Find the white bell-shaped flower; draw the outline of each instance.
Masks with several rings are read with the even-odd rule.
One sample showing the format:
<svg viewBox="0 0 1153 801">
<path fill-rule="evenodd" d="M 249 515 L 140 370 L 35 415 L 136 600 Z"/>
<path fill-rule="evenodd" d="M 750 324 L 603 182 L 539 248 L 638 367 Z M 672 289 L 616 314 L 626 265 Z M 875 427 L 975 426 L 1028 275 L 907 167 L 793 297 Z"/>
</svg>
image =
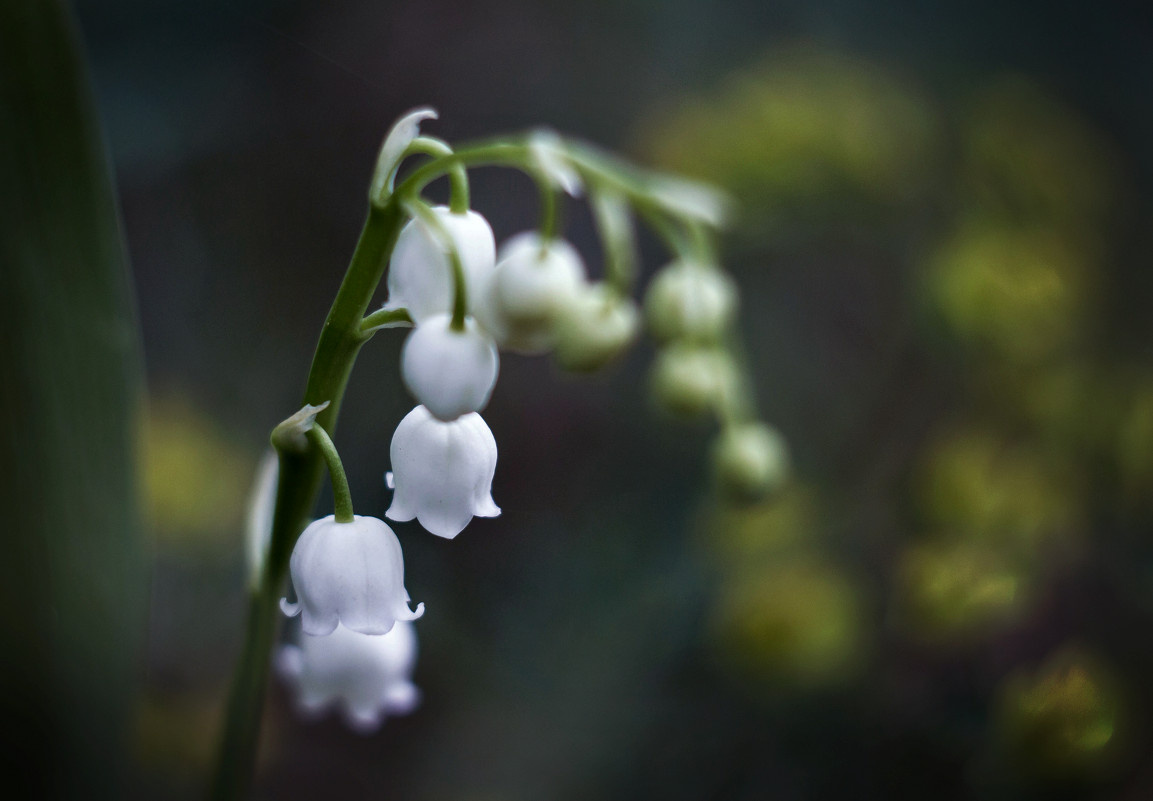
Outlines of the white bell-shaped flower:
<svg viewBox="0 0 1153 801">
<path fill-rule="evenodd" d="M 277 652 L 275 662 L 277 671 L 292 688 L 297 708 L 304 717 L 316 718 L 332 707 L 336 706 L 350 727 L 364 734 L 375 732 L 388 716 L 407 715 L 419 705 L 421 693 L 411 680 L 417 649 L 415 627 L 408 621 L 399 621 L 387 634 L 375 635 L 357 633 L 341 625 L 328 635 L 319 637 L 301 633 L 299 644 L 284 645 Z"/>
<path fill-rule="evenodd" d="M 401 546 L 392 529 L 379 518 L 356 515 L 351 523 L 339 523 L 330 515 L 310 524 L 297 541 L 290 560 L 290 572 L 298 599 L 295 604 L 281 599 L 281 609 L 290 617 L 303 613 L 302 628 L 307 635 L 320 636 L 331 634 L 339 623 L 355 632 L 380 635 L 391 630 L 395 622 L 416 619 L 424 613 L 423 602 L 413 612 L 408 606 L 410 598 L 404 586 L 404 567 Z"/>
<path fill-rule="evenodd" d="M 501 513 L 490 495 L 497 459 L 496 442 L 490 430 L 479 414 L 469 413 L 449 422 L 440 421 L 425 407 L 417 406 L 399 424 L 391 443 L 392 470 L 385 479 L 395 492 L 392 503 L 385 516 L 402 523 L 416 518 L 427 531 L 442 537 L 454 539 L 473 517 L 495 517 Z"/>
<path fill-rule="evenodd" d="M 439 419 L 449 421 L 467 413 L 479 411 L 487 404 L 497 378 L 499 361 L 496 343 L 470 318 L 466 318 L 464 331 L 452 330 L 450 314 L 441 314 L 426 319 L 408 335 L 401 353 L 401 372 L 405 384 L 420 403 Z"/>
<path fill-rule="evenodd" d="M 585 273 L 581 257 L 573 246 L 562 240 L 543 241 L 536 231 L 517 234 L 502 245 L 497 265 L 490 279 L 481 291 L 474 313 L 481 325 L 491 332 L 502 347 L 524 353 L 541 353 L 552 347 L 556 318 L 565 305 L 573 301 L 585 281 Z"/>
<path fill-rule="evenodd" d="M 450 312 L 453 306 L 454 280 L 447 242 L 423 220 L 416 218 L 407 223 L 399 235 L 391 257 L 388 279 L 389 294 L 385 309 L 406 308 L 415 323 L 419 324 L 433 315 Z M 458 215 L 445 206 L 437 206 L 432 208 L 460 257 L 467 288 L 471 293 L 487 282 L 495 264 L 495 241 L 491 227 L 481 214 L 471 211 Z"/>
</svg>

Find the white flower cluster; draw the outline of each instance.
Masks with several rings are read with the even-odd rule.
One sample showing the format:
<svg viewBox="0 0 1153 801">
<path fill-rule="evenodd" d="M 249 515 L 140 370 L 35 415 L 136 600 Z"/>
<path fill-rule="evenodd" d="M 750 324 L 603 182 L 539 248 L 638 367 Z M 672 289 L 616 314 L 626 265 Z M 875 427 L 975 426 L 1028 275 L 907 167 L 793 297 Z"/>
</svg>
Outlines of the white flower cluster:
<svg viewBox="0 0 1153 801">
<path fill-rule="evenodd" d="M 705 227 L 718 225 L 725 214 L 723 199 L 706 187 L 667 178 L 606 178 L 615 167 L 565 145 L 554 133 L 543 131 L 529 136 L 522 167 L 537 175 L 544 196 L 589 193 L 606 251 L 605 281 L 591 282 L 577 249 L 551 233 L 554 215 L 548 210 L 541 230 L 518 233 L 497 249 L 491 225 L 474 210 L 424 205 L 409 179 L 392 195 L 400 163 L 409 153 L 454 153 L 441 141 L 419 137 L 419 123 L 436 116 L 431 109 L 419 109 L 402 118 L 385 140 L 369 196 L 377 209 L 390 202 L 409 214 L 390 254 L 385 308 L 367 317 L 361 331 L 412 323 L 401 353 L 401 378 L 418 403 L 402 420 L 392 437 L 387 485 L 395 492 L 385 516 L 394 521 L 416 521 L 434 535 L 452 540 L 475 518 L 501 514 L 491 495 L 498 454 L 494 435 L 480 415 L 495 389 L 501 350 L 527 354 L 554 353 L 560 367 L 588 371 L 602 366 L 626 348 L 638 332 L 640 313 L 629 295 L 635 246 L 626 194 L 668 225 L 685 227 L 701 241 Z M 281 601 L 286 615 L 302 615 L 301 643 L 282 647 L 277 660 L 279 671 L 297 691 L 299 707 L 312 714 L 335 703 L 355 728 L 372 731 L 387 714 L 402 714 L 414 708 L 420 694 L 410 680 L 417 642 L 410 622 L 423 614 L 423 603 L 410 610 L 400 543 L 384 520 L 352 515 L 347 483 L 330 439 L 310 427 L 323 406 L 307 407 L 285 423 L 295 442 L 308 433 L 324 451 L 338 496 L 337 514 L 311 523 L 299 537 L 289 563 L 297 602 Z M 659 273 L 647 292 L 646 309 L 650 330 L 663 346 L 654 369 L 654 390 L 666 407 L 686 414 L 714 410 L 725 425 L 713 455 L 722 484 L 752 492 L 780 482 L 786 461 L 780 436 L 745 412 L 739 370 L 724 342 L 736 308 L 736 287 L 709 259 L 686 255 L 685 236 L 670 237 L 679 258 Z M 457 206 L 467 206 L 467 183 L 459 163 L 453 196 Z"/>
<path fill-rule="evenodd" d="M 434 224 L 424 217 L 415 217 L 401 230 L 390 264 L 386 309 L 406 309 L 416 326 L 402 347 L 401 372 L 404 383 L 420 404 L 400 422 L 391 446 L 392 471 L 386 478 L 395 495 L 386 516 L 395 521 L 418 520 L 429 533 L 454 539 L 474 516 L 493 517 L 500 513 L 490 494 L 497 456 L 495 439 L 480 414 L 492 394 L 499 370 L 499 349 L 535 355 L 556 348 L 578 353 L 584 341 L 602 363 L 621 350 L 635 335 L 638 315 L 629 301 L 588 280 L 582 259 L 574 247 L 561 239 L 546 239 L 534 231 L 514 235 L 497 251 L 491 227 L 477 211 L 455 213 L 445 206 L 431 208 Z M 459 262 L 469 314 L 454 324 L 454 253 Z M 575 329 L 575 319 L 590 320 L 596 336 Z"/>
</svg>

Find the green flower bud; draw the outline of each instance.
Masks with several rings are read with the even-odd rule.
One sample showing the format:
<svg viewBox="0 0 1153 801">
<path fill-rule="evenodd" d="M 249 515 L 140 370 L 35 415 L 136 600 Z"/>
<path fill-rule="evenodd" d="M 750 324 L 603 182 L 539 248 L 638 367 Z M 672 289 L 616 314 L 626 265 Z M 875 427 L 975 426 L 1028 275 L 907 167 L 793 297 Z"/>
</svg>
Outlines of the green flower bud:
<svg viewBox="0 0 1153 801">
<path fill-rule="evenodd" d="M 789 470 L 789 460 L 786 444 L 779 432 L 765 424 L 757 422 L 728 426 L 718 437 L 713 450 L 713 461 L 717 479 L 721 489 L 741 498 L 756 498 L 781 487 L 786 480 Z"/>
<path fill-rule="evenodd" d="M 682 338 L 708 342 L 718 340 L 733 318 L 737 305 L 737 291 L 732 279 L 717 268 L 680 260 L 662 269 L 650 284 L 645 300 L 645 309 L 647 324 L 652 335 L 661 341 Z"/>
<path fill-rule="evenodd" d="M 632 301 L 603 284 L 587 285 L 559 312 L 555 330 L 555 354 L 557 362 L 563 369 L 575 371 L 592 371 L 604 366 L 623 351 L 633 340 L 637 332 L 639 315 Z"/>
<path fill-rule="evenodd" d="M 658 354 L 651 376 L 653 396 L 658 405 L 676 416 L 694 417 L 713 409 L 721 408 L 734 392 L 737 380 L 737 369 L 728 353 L 718 348 L 700 348 L 677 343 Z"/>
</svg>

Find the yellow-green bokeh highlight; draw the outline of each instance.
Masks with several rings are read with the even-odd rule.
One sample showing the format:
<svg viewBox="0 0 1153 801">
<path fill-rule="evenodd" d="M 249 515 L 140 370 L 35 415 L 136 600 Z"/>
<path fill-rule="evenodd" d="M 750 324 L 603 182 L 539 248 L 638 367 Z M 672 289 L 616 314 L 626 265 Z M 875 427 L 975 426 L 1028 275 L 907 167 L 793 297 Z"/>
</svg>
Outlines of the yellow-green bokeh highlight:
<svg viewBox="0 0 1153 801">
<path fill-rule="evenodd" d="M 932 540 L 908 547 L 898 561 L 893 589 L 892 620 L 901 630 L 919 639 L 940 644 L 973 642 L 1005 628 L 1020 619 L 1028 607 L 1031 590 L 1031 579 L 1022 566 L 996 549 L 980 543 L 969 541 Z"/>
<path fill-rule="evenodd" d="M 841 685 L 856 675 L 866 661 L 867 629 L 866 599 L 859 582 L 849 571 L 812 553 L 729 575 L 720 591 L 712 611 L 711 630 L 722 665 L 741 680 L 763 688 L 792 688 L 815 689 Z"/>
<path fill-rule="evenodd" d="M 960 427 L 940 433 L 928 444 L 914 480 L 914 490 L 927 525 L 953 538 L 966 539 L 1005 549 L 1008 553 L 1031 557 L 1039 548 L 1072 538 L 1083 527 L 1085 486 L 1079 469 L 1062 453 L 1042 448 L 1030 441 L 1009 441 L 980 426 Z"/>
<path fill-rule="evenodd" d="M 870 63 L 832 52 L 807 47 L 776 52 L 759 64 L 734 74 L 717 91 L 682 103 L 649 121 L 641 137 L 646 154 L 656 164 L 720 184 L 730 191 L 746 206 L 779 205 L 825 206 L 850 194 L 872 202 L 893 203 L 913 198 L 923 192 L 937 158 L 939 123 L 931 103 L 902 79 Z"/>
<path fill-rule="evenodd" d="M 164 395 L 151 399 L 142 439 L 143 480 L 150 518 L 159 543 L 168 546 L 216 549 L 241 541 L 243 515 L 255 462 L 254 455 L 237 443 L 225 428 L 187 399 L 177 395 Z"/>
<path fill-rule="evenodd" d="M 1074 646 L 1066 646 L 1034 671 L 1022 670 L 1007 677 L 999 689 L 996 713 L 998 739 L 1007 756 L 1026 772 L 1042 778 L 1057 779 L 1092 776 L 1106 770 L 1119 745 L 1122 721 L 1121 691 L 1107 667 L 1092 655 Z"/>
</svg>

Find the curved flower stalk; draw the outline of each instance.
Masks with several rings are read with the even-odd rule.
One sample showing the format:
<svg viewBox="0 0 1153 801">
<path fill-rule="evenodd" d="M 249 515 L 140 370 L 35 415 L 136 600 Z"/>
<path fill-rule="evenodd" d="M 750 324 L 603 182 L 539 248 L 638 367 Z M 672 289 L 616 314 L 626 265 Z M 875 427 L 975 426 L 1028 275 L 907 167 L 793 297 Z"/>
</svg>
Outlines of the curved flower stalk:
<svg viewBox="0 0 1153 801">
<path fill-rule="evenodd" d="M 422 695 L 411 679 L 417 652 L 417 639 L 413 623 L 401 620 L 387 633 L 382 635 L 360 634 L 340 624 L 330 635 L 316 637 L 302 632 L 297 644 L 285 644 L 278 649 L 275 662 L 276 670 L 293 691 L 296 707 L 304 718 L 318 718 L 331 708 L 337 708 L 349 727 L 363 734 L 371 734 L 381 726 L 387 717 L 410 714 L 419 704 Z"/>
<path fill-rule="evenodd" d="M 497 459 L 497 446 L 492 433 L 478 413 L 465 414 L 450 422 L 439 420 L 425 407 L 417 406 L 403 419 L 394 434 L 390 450 L 393 469 L 385 478 L 395 492 L 392 504 L 385 514 L 392 520 L 402 522 L 417 519 L 424 528 L 435 535 L 450 539 L 455 538 L 474 517 L 496 517 L 501 513 L 490 495 Z"/>
</svg>

